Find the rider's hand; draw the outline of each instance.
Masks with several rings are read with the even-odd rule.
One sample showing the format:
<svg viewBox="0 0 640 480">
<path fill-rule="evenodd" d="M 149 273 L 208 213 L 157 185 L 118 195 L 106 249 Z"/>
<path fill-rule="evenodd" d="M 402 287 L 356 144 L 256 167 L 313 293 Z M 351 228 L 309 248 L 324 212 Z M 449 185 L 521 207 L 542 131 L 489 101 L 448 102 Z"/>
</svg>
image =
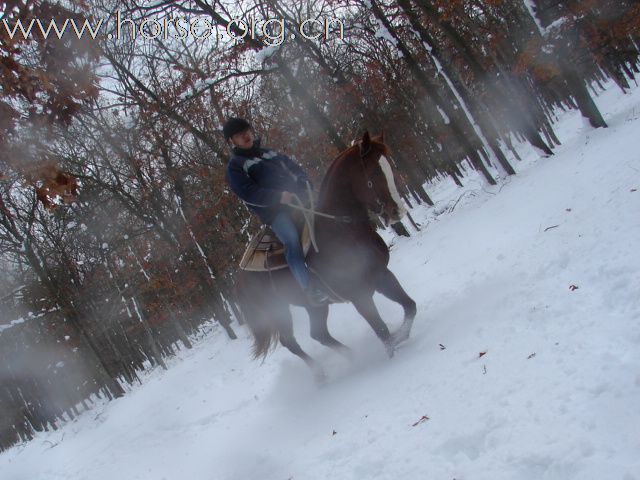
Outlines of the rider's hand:
<svg viewBox="0 0 640 480">
<path fill-rule="evenodd" d="M 280 198 L 280 202 L 283 204 L 289 204 L 291 203 L 293 198 L 293 194 L 292 193 L 287 191 L 283 191 Z"/>
</svg>

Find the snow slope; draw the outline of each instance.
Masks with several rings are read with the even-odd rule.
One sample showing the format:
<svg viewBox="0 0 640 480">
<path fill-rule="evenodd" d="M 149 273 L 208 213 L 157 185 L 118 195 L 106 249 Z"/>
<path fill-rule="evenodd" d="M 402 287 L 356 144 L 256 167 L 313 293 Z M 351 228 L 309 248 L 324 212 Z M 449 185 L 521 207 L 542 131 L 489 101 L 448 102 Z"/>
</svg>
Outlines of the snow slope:
<svg viewBox="0 0 640 480">
<path fill-rule="evenodd" d="M 352 365 L 309 339 L 307 319 L 297 310 L 296 333 L 304 349 L 322 361 L 331 376 L 327 386 L 317 388 L 303 363 L 281 347 L 262 364 L 250 361 L 248 334 L 239 327 L 241 340 L 232 343 L 217 329 L 188 352 L 171 360 L 169 372 L 153 371 L 125 397 L 97 408 L 58 429 L 0 455 L 0 476 L 3 480 L 222 479 L 516 479 L 600 479 L 640 480 L 640 252 L 640 154 L 635 146 L 640 132 L 640 88 L 625 96 L 611 87 L 596 100 L 611 128 L 592 130 L 575 111 L 564 115 L 557 130 L 563 144 L 552 158 L 541 158 L 523 146 L 524 162 L 514 163 L 519 174 L 492 188 L 471 173 L 462 191 L 447 179 L 430 188 L 437 207 L 413 210 L 424 229 L 410 239 L 393 237 L 392 268 L 419 307 L 412 337 L 390 361 L 369 327 L 349 304 L 331 307 L 330 329 L 357 353 Z M 401 308 L 376 296 L 384 318 L 395 328 L 401 321 Z"/>
</svg>

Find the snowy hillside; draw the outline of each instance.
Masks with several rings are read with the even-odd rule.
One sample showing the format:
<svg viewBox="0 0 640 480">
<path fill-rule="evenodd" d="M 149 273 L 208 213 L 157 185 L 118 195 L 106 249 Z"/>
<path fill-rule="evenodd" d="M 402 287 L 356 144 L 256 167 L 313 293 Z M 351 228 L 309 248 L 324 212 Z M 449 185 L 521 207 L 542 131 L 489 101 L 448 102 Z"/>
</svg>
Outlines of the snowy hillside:
<svg viewBox="0 0 640 480">
<path fill-rule="evenodd" d="M 281 347 L 262 364 L 250 361 L 248 332 L 238 327 L 242 339 L 232 342 L 220 330 L 201 340 L 194 349 L 171 361 L 169 372 L 155 371 L 123 398 L 98 407 L 57 430 L 0 454 L 0 477 L 4 480 L 93 480 L 262 479 L 266 480 L 383 479 L 499 480 L 504 479 L 601 479 L 640 480 L 640 248 L 640 155 L 637 144 L 640 133 L 640 88 L 625 96 L 612 86 L 596 100 L 610 128 L 594 130 L 575 111 L 564 115 L 556 131 L 563 143 L 552 158 L 539 158 L 535 151 L 523 148 L 523 162 L 513 161 L 519 174 L 489 188 L 480 178 L 467 177 L 464 191 L 448 179 L 429 188 L 437 206 L 411 212 L 424 228 L 411 238 L 392 238 L 392 269 L 419 306 L 412 337 L 390 361 L 370 328 L 350 305 L 332 306 L 329 326 L 337 338 L 353 348 L 357 357 L 353 365 L 310 339 L 306 318 L 297 310 L 296 335 L 303 347 L 325 365 L 330 377 L 327 385 L 318 389 L 302 362 Z M 377 296 L 383 318 L 393 327 L 400 325 L 401 308 Z"/>
</svg>

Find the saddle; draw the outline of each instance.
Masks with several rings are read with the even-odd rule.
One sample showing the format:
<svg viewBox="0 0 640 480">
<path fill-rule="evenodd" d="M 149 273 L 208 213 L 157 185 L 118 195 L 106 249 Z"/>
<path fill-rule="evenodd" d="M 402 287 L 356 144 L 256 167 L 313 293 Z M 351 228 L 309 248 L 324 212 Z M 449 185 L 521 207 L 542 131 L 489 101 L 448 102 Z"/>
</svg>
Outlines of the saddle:
<svg viewBox="0 0 640 480">
<path fill-rule="evenodd" d="M 250 271 L 270 271 L 288 268 L 288 264 L 284 255 L 284 246 L 276 236 L 268 225 L 262 225 L 259 231 L 252 237 L 247 246 L 240 262 L 240 269 Z M 305 222 L 300 237 L 304 255 L 306 256 L 310 249 L 311 243 L 308 227 Z"/>
</svg>

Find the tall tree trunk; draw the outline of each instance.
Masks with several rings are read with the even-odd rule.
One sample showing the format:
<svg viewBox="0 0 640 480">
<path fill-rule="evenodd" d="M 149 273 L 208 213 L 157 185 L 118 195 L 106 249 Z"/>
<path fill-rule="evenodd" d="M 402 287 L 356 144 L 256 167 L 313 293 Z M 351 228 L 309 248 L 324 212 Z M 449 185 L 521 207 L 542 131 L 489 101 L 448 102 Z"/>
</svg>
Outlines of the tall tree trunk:
<svg viewBox="0 0 640 480">
<path fill-rule="evenodd" d="M 84 347 L 83 349 L 96 366 L 95 372 L 103 385 L 108 391 L 107 393 L 116 397 L 122 396 L 124 392 L 116 377 L 111 373 L 107 363 L 101 354 L 99 349 L 81 320 L 73 303 L 55 282 L 53 282 L 47 271 L 44 261 L 39 258 L 33 248 L 29 239 L 22 239 L 25 254 L 30 266 L 36 274 L 41 282 L 56 301 L 63 312 L 71 327 L 77 332 L 78 336 Z"/>
<path fill-rule="evenodd" d="M 299 82 L 295 78 L 291 70 L 283 59 L 277 59 L 276 62 L 283 76 L 289 85 L 293 93 L 300 98 L 311 115 L 323 128 L 334 146 L 340 151 L 344 150 L 348 147 L 342 140 L 333 126 L 331 122 L 323 112 L 318 108 L 318 104 L 305 87 Z"/>
<path fill-rule="evenodd" d="M 151 349 L 152 353 L 152 358 L 165 370 L 167 370 L 167 367 L 165 363 L 158 343 L 156 337 L 153 333 L 150 326 L 147 321 L 143 313 L 139 308 L 134 296 L 130 297 L 133 307 L 138 318 L 144 329 L 147 339 L 147 341 Z"/>
<path fill-rule="evenodd" d="M 584 82 L 579 76 L 575 70 L 571 69 L 565 73 L 565 78 L 570 91 L 572 92 L 580 110 L 594 128 L 607 127 L 607 125 L 588 91 Z"/>
<path fill-rule="evenodd" d="M 498 161 L 507 174 L 512 175 L 516 173 L 496 141 L 500 136 L 487 106 L 476 100 L 473 93 L 462 80 L 458 72 L 453 66 L 449 56 L 440 51 L 440 47 L 426 29 L 422 25 L 409 0 L 398 0 L 398 3 L 409 20 L 414 30 L 424 44 L 431 48 L 429 55 L 437 61 L 452 84 L 450 88 L 455 89 L 469 108 L 471 118 L 467 119 L 472 125 L 472 118 L 476 119 L 478 127 L 484 134 L 489 147 L 494 153 Z"/>
<path fill-rule="evenodd" d="M 454 26 L 444 18 L 438 9 L 428 0 L 412 0 L 419 6 L 430 21 L 439 27 L 441 31 L 456 48 L 461 55 L 472 72 L 475 80 L 484 85 L 484 89 L 494 89 L 498 91 L 504 89 L 504 94 L 500 99 L 507 104 L 505 108 L 518 113 L 518 128 L 523 131 L 528 141 L 537 148 L 542 149 L 548 156 L 553 154 L 550 148 L 544 143 L 536 127 L 531 103 L 516 91 L 508 79 L 510 75 L 494 61 L 499 77 L 489 71 L 482 64 L 473 50 L 456 30 Z M 425 29 L 414 14 L 413 26 L 419 31 L 425 32 Z M 406 5 L 404 9 L 410 8 L 409 0 L 402 0 Z M 489 77 L 494 82 L 486 82 Z M 432 39 L 429 44 L 433 45 L 435 43 Z M 466 97 L 473 99 L 473 94 Z M 488 113 L 488 107 L 484 106 Z M 496 83 L 493 87 L 491 83 Z"/>
<path fill-rule="evenodd" d="M 472 142 L 478 144 L 478 149 L 482 149 L 482 142 L 467 119 L 458 112 L 462 110 L 460 105 L 456 112 L 450 103 L 445 101 L 438 92 L 438 87 L 422 69 L 408 48 L 397 34 L 375 0 L 371 0 L 372 11 L 376 17 L 393 37 L 396 45 L 410 70 L 415 77 L 419 86 L 432 101 L 446 113 L 450 120 L 450 127 L 462 145 L 474 167 L 481 172 L 489 184 L 495 185 L 496 181 L 488 171 Z"/>
</svg>

